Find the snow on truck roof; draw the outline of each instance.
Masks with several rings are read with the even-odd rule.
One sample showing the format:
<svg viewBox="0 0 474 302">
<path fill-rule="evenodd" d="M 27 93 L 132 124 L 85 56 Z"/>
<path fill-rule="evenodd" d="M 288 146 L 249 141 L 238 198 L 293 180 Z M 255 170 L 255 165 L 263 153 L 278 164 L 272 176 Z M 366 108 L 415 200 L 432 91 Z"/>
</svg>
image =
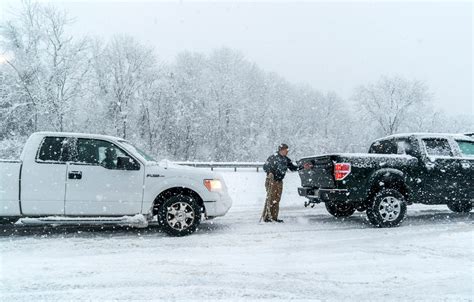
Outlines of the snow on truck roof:
<svg viewBox="0 0 474 302">
<path fill-rule="evenodd" d="M 391 139 L 399 138 L 412 137 L 412 136 L 421 137 L 433 138 L 440 137 L 449 137 L 461 139 L 468 139 L 472 140 L 473 138 L 465 134 L 453 133 L 425 133 L 419 132 L 421 133 L 405 133 L 395 134 L 380 138 L 375 140 L 374 142 Z"/>
<path fill-rule="evenodd" d="M 84 133 L 64 132 L 53 132 L 44 131 L 40 132 L 36 132 L 31 135 L 46 136 L 62 136 L 71 137 L 90 138 L 105 139 L 117 141 L 122 141 L 123 139 L 122 138 L 106 135 L 96 134 Z"/>
<path fill-rule="evenodd" d="M 302 158 L 298 160 L 310 159 L 316 157 L 322 157 L 337 156 L 347 158 L 355 158 L 359 159 L 368 158 L 376 158 L 397 159 L 413 159 L 413 157 L 409 155 L 401 154 L 389 154 L 367 153 L 332 153 L 330 154 L 325 154 L 309 156 L 302 157 Z"/>
</svg>

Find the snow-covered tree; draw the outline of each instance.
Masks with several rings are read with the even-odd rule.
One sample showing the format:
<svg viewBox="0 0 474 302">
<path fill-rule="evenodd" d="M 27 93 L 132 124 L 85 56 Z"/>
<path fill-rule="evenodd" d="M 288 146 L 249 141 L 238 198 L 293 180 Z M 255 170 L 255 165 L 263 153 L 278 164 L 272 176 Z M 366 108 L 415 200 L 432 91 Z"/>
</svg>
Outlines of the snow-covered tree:
<svg viewBox="0 0 474 302">
<path fill-rule="evenodd" d="M 99 86 L 103 101 L 107 103 L 108 113 L 103 117 L 111 120 L 111 125 L 115 131 L 115 135 L 127 138 L 128 133 L 131 121 L 140 103 L 138 99 L 139 91 L 143 89 L 146 81 L 145 75 L 152 76 L 152 72 L 149 71 L 154 69 L 156 59 L 151 48 L 145 47 L 129 36 L 120 35 L 112 38 L 110 42 L 106 45 L 104 49 L 98 49 L 98 53 L 94 54 L 95 70 L 95 78 Z"/>
<path fill-rule="evenodd" d="M 81 87 L 88 71 L 88 39 L 74 39 L 65 31 L 71 22 L 66 13 L 49 6 L 41 6 L 34 3 L 24 2 L 18 17 L 1 25 L 2 48 L 12 56 L 6 62 L 10 69 L 7 73 L 15 79 L 16 92 L 17 96 L 15 103 L 11 103 L 10 114 L 21 114 L 23 123 L 31 126 L 31 131 L 42 129 L 49 129 L 59 131 L 64 131 L 74 128 L 73 105 L 82 95 Z"/>
<path fill-rule="evenodd" d="M 8 20 L 0 22 L 0 53 L 4 58 L 0 63 L 0 157 L 17 154 L 27 136 L 35 131 L 46 130 L 71 131 L 110 134 L 125 138 L 159 158 L 165 157 L 176 160 L 231 161 L 263 161 L 282 142 L 290 144 L 292 158 L 310 154 L 342 151 L 351 152 L 366 151 L 371 139 L 401 131 L 468 132 L 474 127 L 472 116 L 449 116 L 434 109 L 428 87 L 419 81 L 412 81 L 399 77 L 383 77 L 377 82 L 359 86 L 350 102 L 338 96 L 337 92 L 323 92 L 306 85 L 291 83 L 281 76 L 264 70 L 246 58 L 244 54 L 234 49 L 221 48 L 208 53 L 180 52 L 173 61 L 166 63 L 159 60 L 159 53 L 130 36 L 118 35 L 106 40 L 97 38 L 72 36 L 68 31 L 71 20 L 65 13 L 53 7 L 25 1 L 23 7 Z"/>
</svg>

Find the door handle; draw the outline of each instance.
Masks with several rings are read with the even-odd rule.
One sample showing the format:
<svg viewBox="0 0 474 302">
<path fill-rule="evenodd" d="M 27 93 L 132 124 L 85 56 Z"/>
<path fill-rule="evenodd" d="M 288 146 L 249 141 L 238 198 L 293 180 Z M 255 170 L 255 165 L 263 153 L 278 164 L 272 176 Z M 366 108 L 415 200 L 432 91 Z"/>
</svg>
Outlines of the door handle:
<svg viewBox="0 0 474 302">
<path fill-rule="evenodd" d="M 68 173 L 68 178 L 71 179 L 82 179 L 82 171 L 72 171 Z"/>
</svg>

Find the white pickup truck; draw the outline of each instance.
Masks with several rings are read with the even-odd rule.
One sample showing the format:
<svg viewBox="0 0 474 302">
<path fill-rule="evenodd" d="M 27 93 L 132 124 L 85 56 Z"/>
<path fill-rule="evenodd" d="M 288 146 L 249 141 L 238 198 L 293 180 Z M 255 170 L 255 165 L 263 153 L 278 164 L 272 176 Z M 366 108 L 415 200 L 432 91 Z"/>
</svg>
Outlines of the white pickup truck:
<svg viewBox="0 0 474 302">
<path fill-rule="evenodd" d="M 39 132 L 31 135 L 25 145 L 19 161 L 0 160 L 0 217 L 5 220 L 26 224 L 113 224 L 146 226 L 151 221 L 157 221 L 166 233 L 176 236 L 186 235 L 195 231 L 200 223 L 202 217 L 211 218 L 225 215 L 233 204 L 223 180 L 218 174 L 189 167 L 174 165 L 167 162 L 158 162 L 125 140 L 115 137 L 100 135 L 54 132 Z"/>
</svg>

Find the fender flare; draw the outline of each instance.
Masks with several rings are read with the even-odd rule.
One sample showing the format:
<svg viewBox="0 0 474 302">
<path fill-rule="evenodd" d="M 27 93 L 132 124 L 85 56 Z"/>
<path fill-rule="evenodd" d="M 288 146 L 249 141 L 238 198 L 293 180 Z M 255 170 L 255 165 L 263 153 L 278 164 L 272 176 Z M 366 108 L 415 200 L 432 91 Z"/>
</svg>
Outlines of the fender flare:
<svg viewBox="0 0 474 302">
<path fill-rule="evenodd" d="M 391 188 L 399 190 L 406 198 L 411 191 L 411 190 L 406 181 L 406 175 L 401 171 L 397 169 L 391 168 L 384 168 L 375 171 L 369 178 L 367 182 L 366 196 L 370 199 L 371 196 L 381 188 Z"/>
<path fill-rule="evenodd" d="M 204 190 L 198 188 L 197 183 L 194 179 L 188 178 L 174 177 L 167 180 L 166 185 L 156 187 L 152 192 L 147 194 L 148 198 L 143 200 L 142 207 L 142 213 L 150 213 L 153 209 L 155 202 L 156 198 L 165 191 L 176 188 L 187 190 L 185 189 L 192 191 L 200 197 L 203 202 L 204 200 Z"/>
</svg>

